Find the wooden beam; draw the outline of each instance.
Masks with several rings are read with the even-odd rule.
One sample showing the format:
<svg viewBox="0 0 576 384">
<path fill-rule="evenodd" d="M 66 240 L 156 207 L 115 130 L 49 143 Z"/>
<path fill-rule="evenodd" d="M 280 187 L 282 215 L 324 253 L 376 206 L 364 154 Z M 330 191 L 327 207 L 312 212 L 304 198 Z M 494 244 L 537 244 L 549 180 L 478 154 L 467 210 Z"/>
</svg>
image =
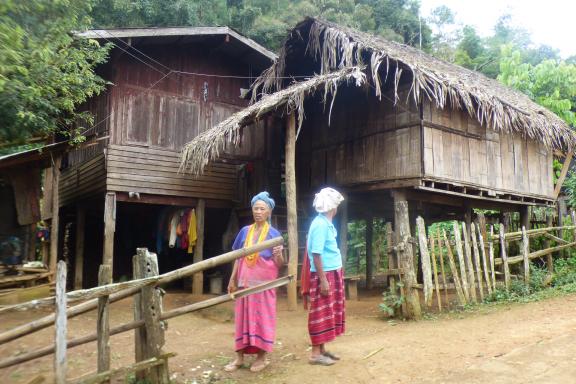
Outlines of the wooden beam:
<svg viewBox="0 0 576 384">
<path fill-rule="evenodd" d="M 569 170 L 572 159 L 574 152 L 570 151 L 566 157 L 562 167 L 560 175 L 555 186 L 554 193 L 554 198 L 557 199 L 560 193 L 563 184 Z"/>
<path fill-rule="evenodd" d="M 97 348 L 98 355 L 97 368 L 98 372 L 104 372 L 110 370 L 110 344 L 109 339 L 110 335 L 109 310 L 110 301 L 109 296 L 105 296 L 98 299 L 97 322 L 97 333 L 98 337 Z M 111 266 L 103 264 L 104 265 L 100 265 L 98 279 L 99 285 L 106 285 L 112 283 Z"/>
<path fill-rule="evenodd" d="M 434 288 L 432 284 L 432 274 L 431 261 L 430 254 L 428 249 L 425 223 L 423 218 L 419 216 L 416 220 L 419 244 L 421 262 L 423 275 L 424 301 L 427 307 L 430 307 L 432 305 L 433 293 Z"/>
<path fill-rule="evenodd" d="M 199 199 L 197 205 L 195 209 L 197 225 L 197 238 L 193 258 L 193 262 L 197 263 L 203 260 L 204 237 L 205 231 L 205 199 Z M 201 295 L 203 292 L 204 280 L 203 270 L 193 275 L 192 293 L 194 294 Z"/>
<path fill-rule="evenodd" d="M 414 287 L 417 282 L 414 267 L 414 262 L 413 247 L 408 241 L 411 237 L 408 204 L 404 190 L 397 190 L 393 192 L 395 212 L 395 226 L 396 244 L 399 250 L 399 257 L 400 267 L 405 271 L 404 280 L 405 285 L 406 311 L 405 316 L 410 319 L 420 319 L 422 316 L 418 292 Z"/>
<path fill-rule="evenodd" d="M 114 244 L 114 240 L 116 221 L 116 192 L 108 192 L 105 197 L 104 216 L 104 236 L 103 259 L 102 264 L 111 266 L 111 273 L 113 277 L 113 262 Z"/>
<path fill-rule="evenodd" d="M 55 158 L 52 168 L 52 213 L 50 239 L 50 257 L 49 268 L 51 272 L 55 272 L 58 256 L 59 223 L 59 183 L 60 177 L 61 155 Z"/>
<path fill-rule="evenodd" d="M 546 261 L 547 265 L 548 273 L 551 274 L 555 271 L 554 270 L 553 256 L 551 253 L 547 255 L 547 257 Z M 553 223 L 552 221 L 553 219 L 551 214 L 550 213 L 546 213 L 546 226 L 548 227 L 552 227 Z M 545 249 L 550 248 L 550 241 L 548 238 L 544 240 L 543 244 Z M 550 234 L 549 234 L 547 235 L 554 236 Z"/>
<path fill-rule="evenodd" d="M 340 217 L 340 226 L 338 234 L 339 248 L 341 253 L 342 261 L 342 265 L 346 265 L 347 256 L 348 252 L 348 223 L 349 215 L 348 211 L 349 205 L 348 200 L 346 195 L 345 200 L 341 203 L 338 209 Z"/>
<path fill-rule="evenodd" d="M 54 362 L 55 384 L 66 384 L 67 364 L 67 360 L 66 356 L 67 344 L 66 338 L 67 334 L 67 307 L 66 288 L 67 274 L 66 263 L 62 260 L 57 263 L 56 290 L 56 303 L 55 314 L 56 318 L 55 323 L 55 349 Z"/>
<path fill-rule="evenodd" d="M 287 116 L 286 123 L 285 165 L 286 199 L 287 212 L 288 246 L 288 253 L 289 257 L 288 266 L 288 275 L 297 275 L 298 259 L 297 198 L 295 162 L 296 148 L 296 117 L 294 112 Z M 288 285 L 288 304 L 289 310 L 296 310 L 297 306 L 297 291 L 296 280 Z"/>
<path fill-rule="evenodd" d="M 74 290 L 82 289 L 83 285 L 83 276 L 84 254 L 85 226 L 86 210 L 82 205 L 78 205 L 76 209 L 76 229 L 75 252 L 75 261 L 74 284 Z"/>
</svg>

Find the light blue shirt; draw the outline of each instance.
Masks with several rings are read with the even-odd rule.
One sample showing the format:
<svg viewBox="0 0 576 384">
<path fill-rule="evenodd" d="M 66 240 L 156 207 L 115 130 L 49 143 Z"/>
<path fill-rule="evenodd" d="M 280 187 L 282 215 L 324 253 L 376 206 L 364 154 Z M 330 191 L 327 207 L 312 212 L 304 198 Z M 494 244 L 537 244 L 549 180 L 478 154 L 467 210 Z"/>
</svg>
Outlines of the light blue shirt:
<svg viewBox="0 0 576 384">
<path fill-rule="evenodd" d="M 310 261 L 311 271 L 316 272 L 313 258 L 313 254 L 320 254 L 321 256 L 322 266 L 324 271 L 332 271 L 342 268 L 342 263 L 341 254 L 336 240 L 337 232 L 333 224 L 321 213 L 312 221 L 308 234 L 307 250 Z"/>
</svg>

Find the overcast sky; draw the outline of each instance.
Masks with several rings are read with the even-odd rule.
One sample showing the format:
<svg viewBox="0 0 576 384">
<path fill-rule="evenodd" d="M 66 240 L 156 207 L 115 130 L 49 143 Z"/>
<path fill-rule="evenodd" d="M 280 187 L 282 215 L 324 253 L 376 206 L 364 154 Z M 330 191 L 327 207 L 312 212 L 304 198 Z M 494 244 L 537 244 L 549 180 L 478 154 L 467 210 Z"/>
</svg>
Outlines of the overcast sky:
<svg viewBox="0 0 576 384">
<path fill-rule="evenodd" d="M 482 36 L 490 35 L 494 25 L 500 15 L 507 13 L 512 15 L 513 24 L 527 29 L 531 34 L 532 41 L 537 44 L 546 44 L 558 49 L 563 58 L 576 54 L 576 0 L 483 0 L 479 1 L 467 0 L 421 0 L 422 17 L 427 17 L 432 9 L 440 5 L 447 5 L 456 14 L 456 22 L 475 26 L 478 32 Z"/>
</svg>

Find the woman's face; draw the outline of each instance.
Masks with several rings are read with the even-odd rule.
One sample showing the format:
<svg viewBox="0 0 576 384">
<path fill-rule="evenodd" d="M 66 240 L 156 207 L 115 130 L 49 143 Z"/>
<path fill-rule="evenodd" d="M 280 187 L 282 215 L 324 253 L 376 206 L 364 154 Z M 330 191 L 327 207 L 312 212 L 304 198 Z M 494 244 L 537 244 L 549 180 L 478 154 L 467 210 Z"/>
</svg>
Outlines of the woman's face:
<svg viewBox="0 0 576 384">
<path fill-rule="evenodd" d="M 264 202 L 260 200 L 259 200 L 253 205 L 252 209 L 253 217 L 255 222 L 262 222 L 267 221 L 270 216 L 271 212 L 271 210 L 269 206 Z"/>
</svg>

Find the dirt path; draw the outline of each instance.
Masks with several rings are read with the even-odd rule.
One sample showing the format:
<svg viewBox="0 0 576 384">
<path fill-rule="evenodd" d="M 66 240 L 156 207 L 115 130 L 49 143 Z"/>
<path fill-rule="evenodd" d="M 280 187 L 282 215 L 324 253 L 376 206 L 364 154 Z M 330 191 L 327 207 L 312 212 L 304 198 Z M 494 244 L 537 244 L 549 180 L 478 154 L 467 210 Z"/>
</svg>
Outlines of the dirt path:
<svg viewBox="0 0 576 384">
<path fill-rule="evenodd" d="M 332 345 L 331 349 L 344 359 L 333 367 L 319 367 L 306 364 L 308 344 L 306 329 L 306 315 L 304 311 L 288 312 L 284 301 L 279 301 L 277 342 L 270 366 L 266 371 L 256 375 L 244 370 L 230 374 L 222 372 L 222 367 L 232 358 L 233 316 L 230 304 L 171 320 L 166 335 L 166 350 L 179 353 L 171 362 L 172 377 L 176 383 L 298 383 L 467 383 L 576 383 L 576 294 L 535 303 L 483 308 L 473 313 L 444 315 L 437 318 L 415 323 L 387 321 L 381 318 L 377 308 L 378 296 L 348 303 L 347 333 Z M 52 360 L 47 357 L 17 367 L 0 370 L 1 382 L 24 383 L 38 373 L 50 374 Z M 70 378 L 94 369 L 96 358 L 95 344 L 89 344 L 71 350 L 69 364 Z M 48 344 L 53 336 L 53 329 L 48 329 L 0 348 L 0 356 L 5 357 Z M 132 332 L 112 337 L 112 365 L 116 367 L 133 362 L 133 336 Z M 93 332 L 95 321 L 94 313 L 70 320 L 72 336 L 77 336 Z M 131 301 L 114 304 L 113 323 L 117 324 L 132 318 Z M 30 320 L 32 315 L 19 313 L 0 317 L 0 329 L 6 329 Z M 165 302 L 166 309 L 191 302 L 190 295 L 170 294 Z M 379 351 L 368 359 L 363 358 L 374 351 Z"/>
</svg>

